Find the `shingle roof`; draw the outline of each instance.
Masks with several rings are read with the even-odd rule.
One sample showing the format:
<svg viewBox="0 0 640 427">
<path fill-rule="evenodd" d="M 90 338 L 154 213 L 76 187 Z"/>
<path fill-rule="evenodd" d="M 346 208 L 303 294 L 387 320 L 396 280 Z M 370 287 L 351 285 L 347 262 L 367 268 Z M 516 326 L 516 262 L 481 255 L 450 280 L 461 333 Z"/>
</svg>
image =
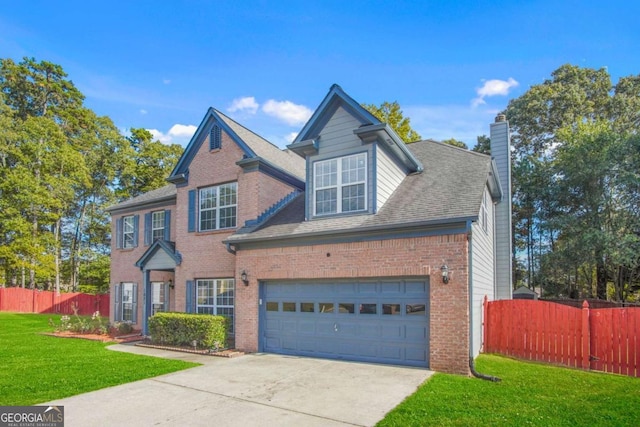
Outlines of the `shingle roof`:
<svg viewBox="0 0 640 427">
<path fill-rule="evenodd" d="M 282 150 L 270 142 L 243 126 L 236 122 L 219 111 L 215 110 L 216 114 L 241 138 L 255 153 L 256 155 L 278 167 L 284 171 L 294 175 L 304 181 L 305 179 L 305 160 L 290 150 Z"/>
<path fill-rule="evenodd" d="M 142 194 L 138 196 L 108 207 L 106 210 L 110 212 L 113 211 L 123 209 L 130 207 L 139 206 L 164 200 L 168 200 L 176 197 L 176 189 L 174 184 L 169 184 L 162 187 Z"/>
<path fill-rule="evenodd" d="M 341 216 L 304 221 L 305 198 L 303 193 L 255 231 L 241 229 L 227 240 L 232 243 L 237 242 L 301 237 L 305 236 L 374 230 L 390 229 L 430 223 L 444 223 L 478 218 L 482 197 L 491 169 L 491 157 L 430 140 L 426 140 L 406 145 L 424 166 L 424 172 L 407 176 L 378 213 L 373 215 Z"/>
</svg>

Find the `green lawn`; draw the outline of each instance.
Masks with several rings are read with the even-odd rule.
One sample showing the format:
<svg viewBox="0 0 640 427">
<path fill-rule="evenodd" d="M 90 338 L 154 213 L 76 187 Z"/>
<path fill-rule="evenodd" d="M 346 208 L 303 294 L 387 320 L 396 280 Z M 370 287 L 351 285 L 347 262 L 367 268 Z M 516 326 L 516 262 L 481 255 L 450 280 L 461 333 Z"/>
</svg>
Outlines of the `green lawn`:
<svg viewBox="0 0 640 427">
<path fill-rule="evenodd" d="M 39 334 L 54 331 L 48 324 L 49 317 L 59 323 L 60 316 L 52 315 L 8 313 L 2 312 L 0 316 L 0 406 L 30 405 L 70 396 L 107 387 L 152 377 L 192 367 L 198 364 L 111 351 L 105 348 L 108 344 L 80 339 L 58 338 Z"/>
<path fill-rule="evenodd" d="M 377 426 L 563 426 L 640 426 L 640 379 L 616 375 L 581 371 L 535 363 L 528 363 L 493 355 L 482 355 L 477 359 L 476 367 L 479 372 L 501 378 L 502 382 L 494 383 L 480 379 L 437 373 L 416 392 L 386 416 Z"/>
</svg>

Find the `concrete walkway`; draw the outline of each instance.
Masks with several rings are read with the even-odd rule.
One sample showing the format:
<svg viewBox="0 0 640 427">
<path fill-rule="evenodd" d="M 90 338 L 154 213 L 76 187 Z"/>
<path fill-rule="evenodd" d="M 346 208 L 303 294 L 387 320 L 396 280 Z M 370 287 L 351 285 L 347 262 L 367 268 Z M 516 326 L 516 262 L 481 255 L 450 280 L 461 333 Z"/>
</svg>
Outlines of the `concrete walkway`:
<svg viewBox="0 0 640 427">
<path fill-rule="evenodd" d="M 64 405 L 66 427 L 98 425 L 103 426 L 294 426 L 370 426 L 382 419 L 384 415 L 417 389 L 433 372 L 423 369 L 264 354 L 250 354 L 231 359 L 152 349 L 127 345 L 109 346 L 111 350 L 193 361 L 204 364 L 198 367 L 42 404 L 43 405 Z"/>
</svg>

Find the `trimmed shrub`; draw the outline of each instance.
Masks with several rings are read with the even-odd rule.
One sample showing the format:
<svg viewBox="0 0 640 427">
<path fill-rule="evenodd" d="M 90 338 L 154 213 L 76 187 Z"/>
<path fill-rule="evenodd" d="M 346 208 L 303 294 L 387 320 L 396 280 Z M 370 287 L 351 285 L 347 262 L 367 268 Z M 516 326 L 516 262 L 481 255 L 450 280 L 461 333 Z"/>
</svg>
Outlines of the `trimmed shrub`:
<svg viewBox="0 0 640 427">
<path fill-rule="evenodd" d="M 183 346 L 194 346 L 195 341 L 197 348 L 219 348 L 224 347 L 227 339 L 227 319 L 222 316 L 216 316 L 204 314 L 195 314 L 171 312 L 160 312 L 149 318 L 149 330 L 153 343 L 166 345 Z"/>
</svg>

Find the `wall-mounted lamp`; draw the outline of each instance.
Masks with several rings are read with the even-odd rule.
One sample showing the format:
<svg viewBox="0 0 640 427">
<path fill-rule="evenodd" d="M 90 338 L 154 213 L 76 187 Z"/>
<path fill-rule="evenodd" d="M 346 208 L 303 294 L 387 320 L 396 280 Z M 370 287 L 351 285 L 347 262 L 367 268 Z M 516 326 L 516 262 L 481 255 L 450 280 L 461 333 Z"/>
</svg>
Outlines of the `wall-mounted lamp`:
<svg viewBox="0 0 640 427">
<path fill-rule="evenodd" d="M 244 285 L 247 286 L 249 285 L 248 276 L 245 270 L 244 269 L 241 273 L 240 277 Z"/>
<path fill-rule="evenodd" d="M 441 267 L 442 279 L 443 283 L 446 284 L 449 282 L 449 269 L 447 265 L 445 264 L 444 263 Z"/>
<path fill-rule="evenodd" d="M 169 279 L 168 282 L 169 287 L 172 289 L 176 288 L 175 287 L 174 283 L 173 283 L 172 279 Z"/>
</svg>

